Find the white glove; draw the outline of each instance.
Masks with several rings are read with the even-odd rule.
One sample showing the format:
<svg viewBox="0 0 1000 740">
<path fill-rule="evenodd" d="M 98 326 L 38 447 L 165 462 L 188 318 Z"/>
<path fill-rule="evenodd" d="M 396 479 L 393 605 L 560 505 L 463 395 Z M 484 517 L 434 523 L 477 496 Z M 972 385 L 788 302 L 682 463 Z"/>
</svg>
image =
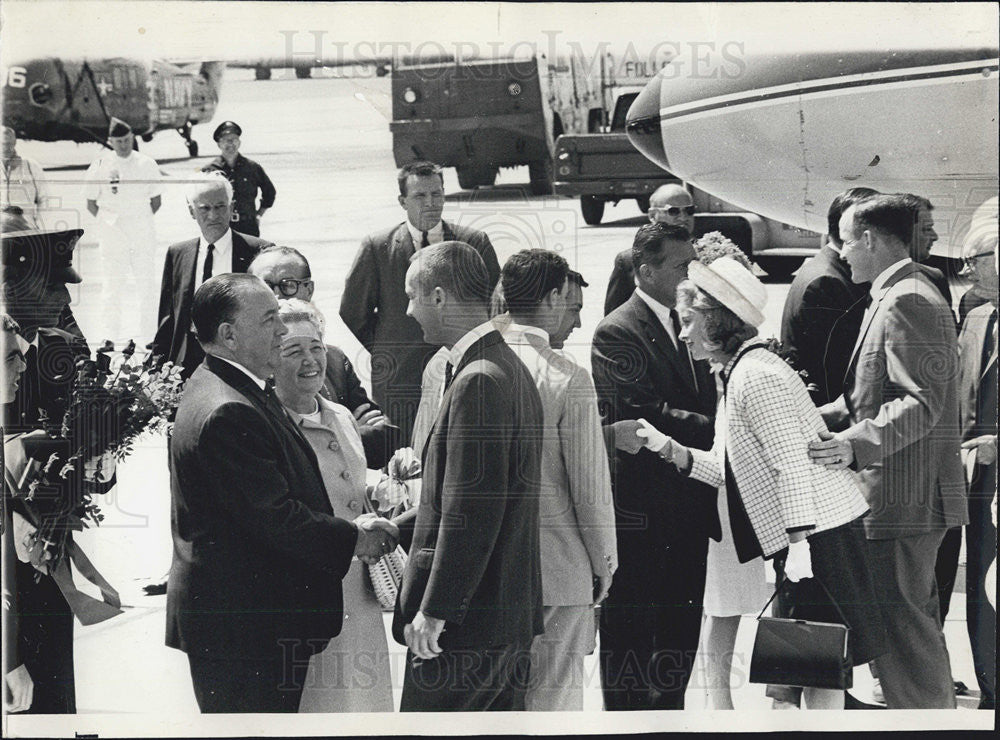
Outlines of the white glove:
<svg viewBox="0 0 1000 740">
<path fill-rule="evenodd" d="M 641 426 L 635 433 L 637 437 L 646 438 L 645 447 L 654 452 L 658 452 L 670 441 L 669 437 L 653 427 L 648 421 L 640 418 L 638 421 Z"/>
<path fill-rule="evenodd" d="M 797 582 L 803 578 L 813 578 L 810 549 L 807 538 L 797 542 L 793 542 L 789 545 L 787 558 L 785 564 L 785 575 L 791 582 Z"/>
</svg>

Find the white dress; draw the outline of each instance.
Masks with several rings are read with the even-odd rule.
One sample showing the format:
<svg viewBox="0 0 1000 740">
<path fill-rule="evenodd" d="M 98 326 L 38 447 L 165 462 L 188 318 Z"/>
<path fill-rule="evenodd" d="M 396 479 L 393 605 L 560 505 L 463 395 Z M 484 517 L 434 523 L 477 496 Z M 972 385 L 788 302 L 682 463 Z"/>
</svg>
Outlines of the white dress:
<svg viewBox="0 0 1000 740">
<path fill-rule="evenodd" d="M 766 579 L 765 564 L 761 556 L 742 564 L 738 561 L 731 531 L 726 490 L 723 485 L 718 491 L 717 500 L 722 536 L 722 542 L 709 541 L 704 602 L 704 611 L 707 616 L 720 617 L 736 616 L 752 613 L 759 613 L 771 595 L 771 589 Z M 726 429 L 725 406 L 720 394 L 715 423 L 715 435 L 724 435 Z"/>
</svg>

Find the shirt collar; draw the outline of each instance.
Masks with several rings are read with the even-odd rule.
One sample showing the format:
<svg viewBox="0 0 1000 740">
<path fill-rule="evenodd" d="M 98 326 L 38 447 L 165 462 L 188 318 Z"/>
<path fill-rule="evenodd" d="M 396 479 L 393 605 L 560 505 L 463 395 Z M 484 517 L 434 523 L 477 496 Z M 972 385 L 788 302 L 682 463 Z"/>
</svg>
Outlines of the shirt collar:
<svg viewBox="0 0 1000 740">
<path fill-rule="evenodd" d="M 550 336 L 546 331 L 538 327 L 527 325 L 523 325 L 512 321 L 506 325 L 502 332 L 506 339 L 512 342 L 527 343 L 526 336 L 531 335 L 541 338 L 547 346 L 550 341 Z"/>
<path fill-rule="evenodd" d="M 233 237 L 233 233 L 230 227 L 221 238 L 214 243 L 214 251 L 219 254 L 226 255 L 232 251 Z M 199 251 L 203 253 L 207 250 L 208 243 L 203 236 L 199 236 Z"/>
<path fill-rule="evenodd" d="M 439 221 L 435 226 L 428 231 L 428 241 L 432 244 L 438 243 L 444 241 L 443 228 L 443 221 Z M 422 242 L 422 231 L 418 229 L 407 219 L 406 224 L 412 239 L 415 247 L 419 248 Z"/>
<path fill-rule="evenodd" d="M 678 338 L 675 334 L 672 316 L 673 310 L 650 296 L 640 288 L 636 287 L 636 293 L 649 307 L 652 310 L 673 340 L 677 342 Z"/>
<path fill-rule="evenodd" d="M 472 329 L 454 344 L 449 353 L 448 361 L 454 369 L 458 367 L 466 351 L 475 343 L 491 332 L 496 331 L 496 326 L 489 320 Z"/>
<path fill-rule="evenodd" d="M 232 360 L 216 355 L 212 355 L 217 359 L 226 362 L 239 370 L 249 377 L 260 389 L 262 391 L 264 391 L 266 387 L 266 381 L 260 378 L 241 364 Z"/>
<path fill-rule="evenodd" d="M 296 425 L 301 425 L 305 421 L 311 421 L 317 414 L 321 414 L 324 408 L 321 402 L 323 401 L 322 397 L 318 396 L 315 398 L 316 404 L 315 410 L 309 414 L 301 414 L 286 406 L 284 406 L 286 412 Z"/>
<path fill-rule="evenodd" d="M 872 282 L 870 293 L 874 299 L 878 299 L 886 284 L 891 277 L 901 268 L 912 261 L 911 257 L 907 257 L 891 265 L 880 273 Z"/>
</svg>

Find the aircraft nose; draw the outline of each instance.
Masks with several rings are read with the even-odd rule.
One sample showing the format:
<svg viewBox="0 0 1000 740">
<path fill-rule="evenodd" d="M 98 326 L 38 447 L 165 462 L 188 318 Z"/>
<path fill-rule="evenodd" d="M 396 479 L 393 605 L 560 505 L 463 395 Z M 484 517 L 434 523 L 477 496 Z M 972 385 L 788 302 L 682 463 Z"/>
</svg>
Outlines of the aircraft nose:
<svg viewBox="0 0 1000 740">
<path fill-rule="evenodd" d="M 664 146 L 661 129 L 660 118 L 661 89 L 663 80 L 660 74 L 654 76 L 633 102 L 626 117 L 626 132 L 631 143 L 644 155 L 652 161 L 665 169 L 670 169 Z"/>
</svg>

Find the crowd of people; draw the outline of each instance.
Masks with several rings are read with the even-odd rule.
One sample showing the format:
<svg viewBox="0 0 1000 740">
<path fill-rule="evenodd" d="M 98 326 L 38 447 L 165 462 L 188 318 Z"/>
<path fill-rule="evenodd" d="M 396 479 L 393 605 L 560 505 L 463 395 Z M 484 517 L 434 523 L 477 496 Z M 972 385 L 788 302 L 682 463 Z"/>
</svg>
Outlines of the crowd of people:
<svg viewBox="0 0 1000 740">
<path fill-rule="evenodd" d="M 973 289 L 961 299 L 957 325 L 947 279 L 925 263 L 935 239 L 931 203 L 918 196 L 851 189 L 832 201 L 826 245 L 796 273 L 782 317 L 782 357 L 759 334 L 768 293 L 739 249 L 704 249 L 694 240 L 695 204 L 678 184 L 658 189 L 630 248 L 615 257 L 604 313 L 590 343 L 591 373 L 576 363 L 564 344 L 579 324 L 586 279 L 556 252 L 525 248 L 500 265 L 488 235 L 445 219 L 442 169 L 427 161 L 405 165 L 397 175 L 403 222 L 366 236 L 346 277 L 339 317 L 371 355 L 370 394 L 342 349 L 327 343 L 327 321 L 311 301 L 321 291 L 302 252 L 259 238 L 259 219 L 274 201 L 275 189 L 260 166 L 238 154 L 241 128 L 229 120 L 215 131 L 222 155 L 185 188 L 198 235 L 168 248 L 150 356 L 180 365 L 187 380 L 168 445 L 174 557 L 167 582 L 166 644 L 187 654 L 195 697 L 201 712 L 382 712 L 394 709 L 387 638 L 368 570 L 402 545 L 408 554 L 393 614 L 392 637 L 407 648 L 400 711 L 582 710 L 585 656 L 598 650 L 604 707 L 608 710 L 682 709 L 700 645 L 706 657 L 710 708 L 731 710 L 730 670 L 741 615 L 761 610 L 771 594 L 766 568 L 775 566 L 778 615 L 848 625 L 850 663 L 870 666 L 888 708 L 954 708 L 957 696 L 942 626 L 966 529 L 968 626 L 982 709 L 995 702 L 995 610 L 988 571 L 995 558 L 997 216 L 973 227 L 963 254 Z M 80 231 L 46 231 L 32 209 L 44 187 L 34 182 L 34 196 L 6 202 L 3 216 L 4 518 L 5 688 L 9 711 L 73 713 L 72 613 L 40 558 L 27 551 L 31 528 L 19 506 L 19 444 L 60 412 L 75 361 L 90 351 L 69 309 L 67 284 L 81 281 L 71 261 Z M 150 271 L 152 222 L 162 192 L 124 121 L 112 123 L 110 145 L 88 172 L 87 208 L 103 223 L 100 245 L 117 270 Z M 384 517 L 366 484 L 366 470 L 382 468 L 409 446 L 422 459 L 421 484 L 406 512 Z M 867 706 L 842 690 L 769 685 L 775 707 L 843 708 Z M 4 134 L 5 172 L 37 176 Z M 132 177 L 145 183 L 142 192 L 121 186 Z"/>
</svg>

